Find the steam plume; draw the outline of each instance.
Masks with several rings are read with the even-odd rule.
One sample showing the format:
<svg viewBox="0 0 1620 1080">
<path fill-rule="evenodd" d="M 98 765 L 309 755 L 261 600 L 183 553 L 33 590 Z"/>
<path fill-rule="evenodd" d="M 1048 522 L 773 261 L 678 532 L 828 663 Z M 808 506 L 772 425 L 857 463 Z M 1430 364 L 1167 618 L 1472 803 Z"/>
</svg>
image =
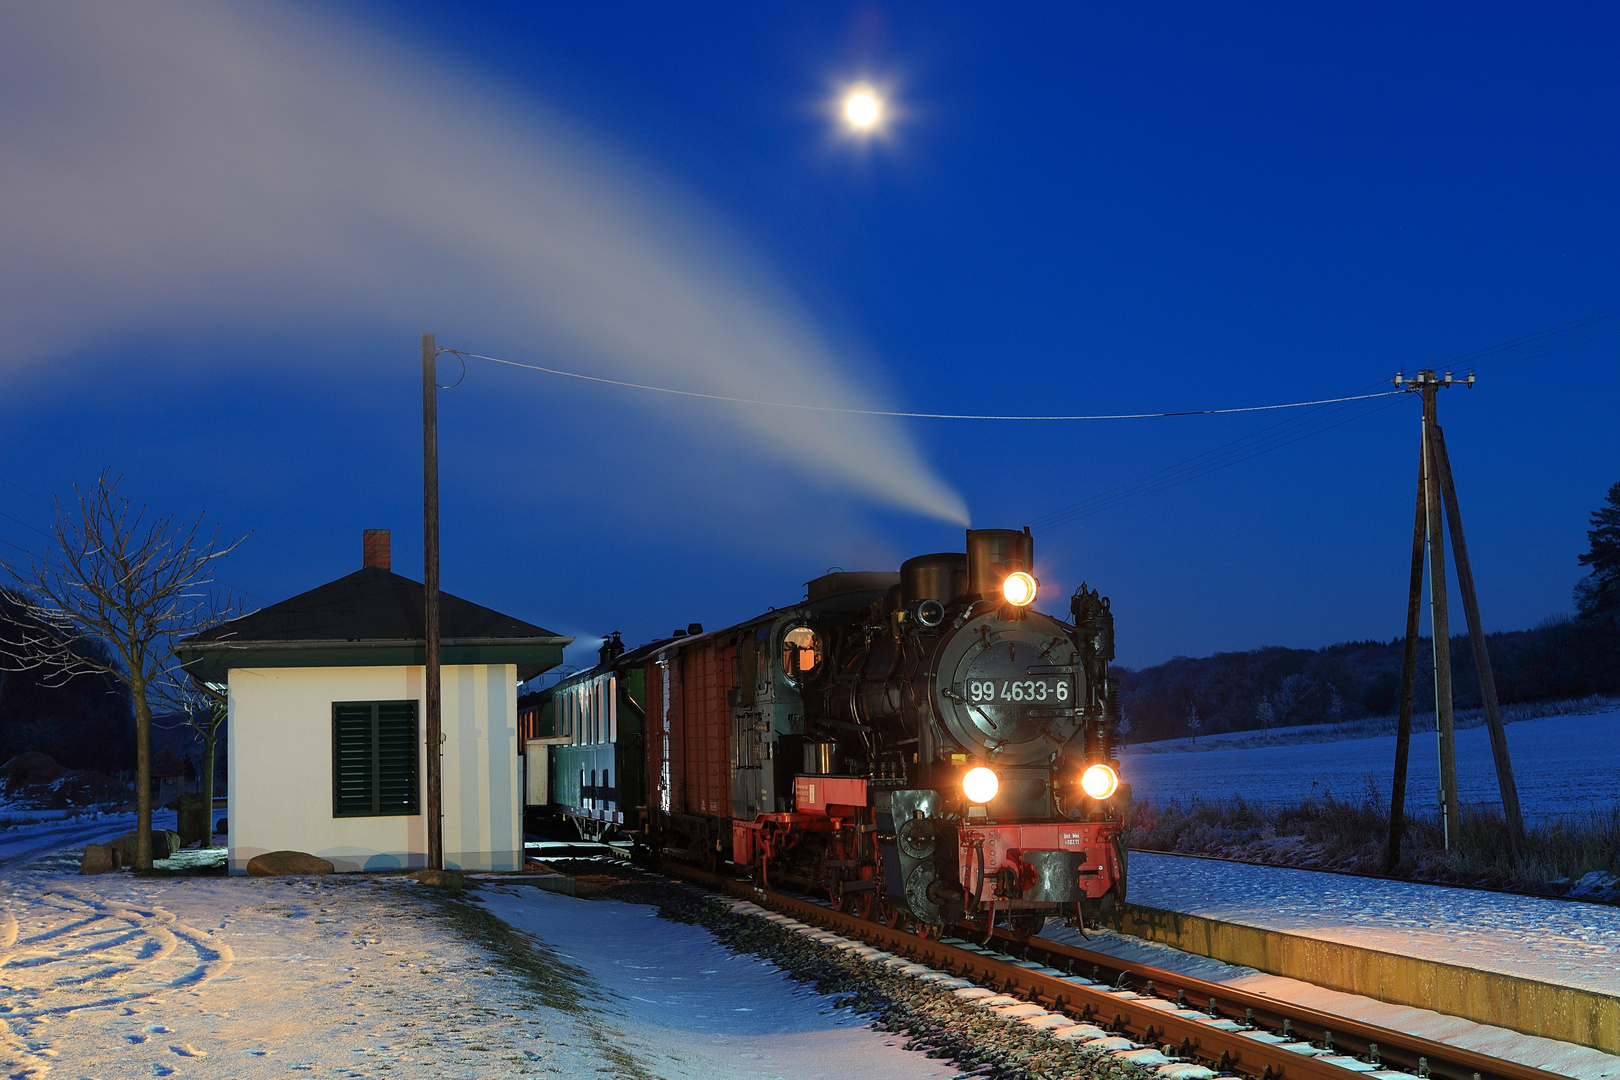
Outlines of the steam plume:
<svg viewBox="0 0 1620 1080">
<path fill-rule="evenodd" d="M 478 327 L 467 347 L 574 361 L 619 376 L 744 397 L 860 407 L 872 404 L 812 320 L 722 222 L 534 104 L 445 69 L 419 51 L 324 14 L 284 5 L 53 2 L 0 7 L 0 287 L 0 330 L 9 340 L 7 363 L 45 358 L 138 331 L 210 324 L 258 331 L 272 324 Z M 892 421 L 730 407 L 734 430 L 806 474 L 921 513 L 963 522 L 964 503 L 923 461 L 903 430 Z"/>
</svg>

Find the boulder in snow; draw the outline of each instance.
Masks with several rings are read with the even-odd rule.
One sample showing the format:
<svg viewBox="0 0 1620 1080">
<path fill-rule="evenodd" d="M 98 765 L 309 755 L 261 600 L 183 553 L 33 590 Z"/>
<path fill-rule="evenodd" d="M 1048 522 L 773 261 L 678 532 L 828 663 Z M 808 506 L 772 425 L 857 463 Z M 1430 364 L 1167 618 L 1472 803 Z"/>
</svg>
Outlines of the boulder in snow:
<svg viewBox="0 0 1620 1080">
<path fill-rule="evenodd" d="M 103 844 L 88 844 L 81 861 L 80 875 L 94 875 L 107 873 L 120 869 L 120 859 L 118 851 L 113 845 Z"/>
<path fill-rule="evenodd" d="M 455 891 L 460 891 L 466 888 L 468 883 L 464 875 L 458 872 L 447 870 L 421 869 L 411 872 L 408 876 L 413 880 L 435 887 Z"/>
<path fill-rule="evenodd" d="M 330 861 L 304 852 L 283 850 L 261 854 L 249 860 L 247 868 L 249 876 L 285 876 L 330 874 L 335 872 L 335 867 Z"/>
</svg>

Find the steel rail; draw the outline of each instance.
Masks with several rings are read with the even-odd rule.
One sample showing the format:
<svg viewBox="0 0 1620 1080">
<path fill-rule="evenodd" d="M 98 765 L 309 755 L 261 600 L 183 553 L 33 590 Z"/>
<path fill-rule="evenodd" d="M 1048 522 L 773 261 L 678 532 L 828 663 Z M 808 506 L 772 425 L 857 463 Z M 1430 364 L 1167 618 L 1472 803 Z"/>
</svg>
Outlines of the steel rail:
<svg viewBox="0 0 1620 1080">
<path fill-rule="evenodd" d="M 1559 1074 L 1214 983 L 1043 939 L 1020 940 L 998 931 L 994 939 L 1003 955 L 977 952 L 837 911 L 806 899 L 704 871 L 667 858 L 661 864 L 667 873 L 908 957 L 932 967 L 1026 999 L 1050 1010 L 1127 1035 L 1146 1045 L 1174 1050 L 1179 1056 L 1230 1073 L 1267 1080 L 1346 1080 L 1357 1071 L 1392 1070 L 1446 1080 L 1566 1080 Z M 1319 1055 L 1330 1049 L 1343 1063 L 1284 1047 L 1312 1043 Z M 1192 1016 L 1193 1011 L 1231 1021 L 1234 1031 Z M 1040 972 L 1019 964 L 1017 959 L 1066 972 L 1067 976 Z M 1267 1042 L 1255 1035 L 1281 1032 L 1292 1036 L 1284 1042 Z"/>
</svg>

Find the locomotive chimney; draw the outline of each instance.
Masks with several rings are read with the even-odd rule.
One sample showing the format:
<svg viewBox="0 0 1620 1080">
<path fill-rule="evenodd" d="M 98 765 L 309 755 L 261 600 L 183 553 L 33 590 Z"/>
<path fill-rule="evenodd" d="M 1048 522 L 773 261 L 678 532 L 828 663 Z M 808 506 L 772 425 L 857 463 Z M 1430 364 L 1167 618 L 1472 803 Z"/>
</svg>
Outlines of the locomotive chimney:
<svg viewBox="0 0 1620 1080">
<path fill-rule="evenodd" d="M 1007 575 L 1017 570 L 1033 574 L 1033 539 L 1027 531 L 997 529 L 967 530 L 968 591 L 973 598 L 1000 595 L 1002 584 Z"/>
</svg>

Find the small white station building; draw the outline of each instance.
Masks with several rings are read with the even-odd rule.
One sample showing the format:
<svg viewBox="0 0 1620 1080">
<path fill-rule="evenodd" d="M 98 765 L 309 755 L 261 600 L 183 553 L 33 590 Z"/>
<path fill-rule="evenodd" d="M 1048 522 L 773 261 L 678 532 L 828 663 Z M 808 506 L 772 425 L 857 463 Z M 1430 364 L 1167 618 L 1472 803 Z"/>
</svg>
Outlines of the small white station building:
<svg viewBox="0 0 1620 1080">
<path fill-rule="evenodd" d="M 328 859 L 340 872 L 416 868 L 426 865 L 424 706 L 425 596 L 424 585 L 391 572 L 387 530 L 366 530 L 362 570 L 188 639 L 177 650 L 184 667 L 197 679 L 226 691 L 229 704 L 229 870 L 240 875 L 254 856 L 276 850 L 302 851 Z M 524 865 L 516 686 L 559 663 L 572 639 L 440 592 L 443 850 L 446 868 L 465 870 L 516 870 Z"/>
</svg>

